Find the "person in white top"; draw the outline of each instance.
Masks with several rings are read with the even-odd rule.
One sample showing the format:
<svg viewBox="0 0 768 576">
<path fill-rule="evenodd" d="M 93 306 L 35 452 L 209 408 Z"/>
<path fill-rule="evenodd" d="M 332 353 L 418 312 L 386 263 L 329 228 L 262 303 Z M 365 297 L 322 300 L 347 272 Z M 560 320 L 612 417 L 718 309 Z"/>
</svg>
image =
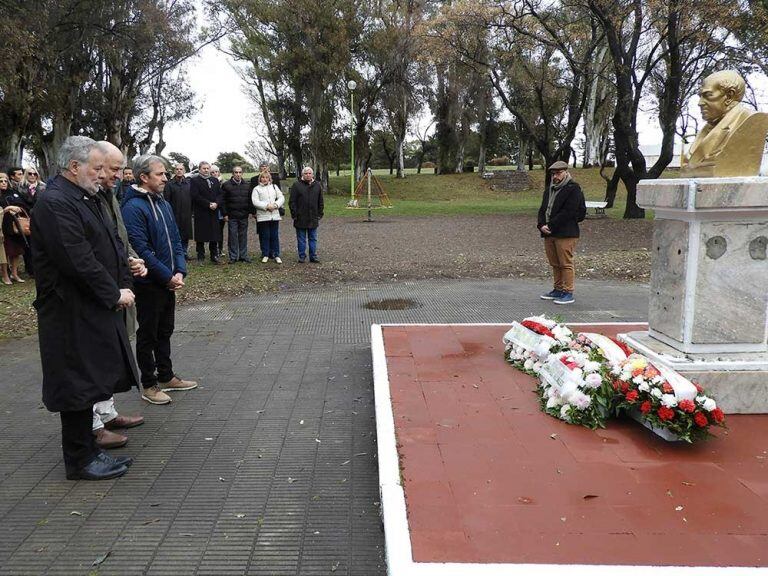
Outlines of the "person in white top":
<svg viewBox="0 0 768 576">
<path fill-rule="evenodd" d="M 271 258 L 278 264 L 283 264 L 280 255 L 279 232 L 279 223 L 281 219 L 280 210 L 284 205 L 285 199 L 280 188 L 272 183 L 272 178 L 269 172 L 262 172 L 259 176 L 259 182 L 252 192 L 252 203 L 257 208 L 256 217 L 258 224 L 258 232 L 263 264 Z"/>
</svg>

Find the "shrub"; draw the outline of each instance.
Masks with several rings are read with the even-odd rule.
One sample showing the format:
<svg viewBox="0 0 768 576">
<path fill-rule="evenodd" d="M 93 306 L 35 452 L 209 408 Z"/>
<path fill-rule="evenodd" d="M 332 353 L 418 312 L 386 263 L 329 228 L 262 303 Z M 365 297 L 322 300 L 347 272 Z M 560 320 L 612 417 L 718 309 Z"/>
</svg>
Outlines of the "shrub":
<svg viewBox="0 0 768 576">
<path fill-rule="evenodd" d="M 488 165 L 495 166 L 505 166 L 510 164 L 509 156 L 499 156 L 501 157 L 496 157 L 487 162 Z"/>
</svg>

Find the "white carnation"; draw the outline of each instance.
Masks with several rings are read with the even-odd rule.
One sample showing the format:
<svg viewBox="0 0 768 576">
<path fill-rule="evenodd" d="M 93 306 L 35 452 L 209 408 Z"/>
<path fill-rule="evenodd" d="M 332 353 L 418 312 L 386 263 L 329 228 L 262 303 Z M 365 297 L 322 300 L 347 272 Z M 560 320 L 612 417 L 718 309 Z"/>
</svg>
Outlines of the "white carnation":
<svg viewBox="0 0 768 576">
<path fill-rule="evenodd" d="M 663 384 L 665 380 L 662 376 L 658 375 L 656 376 L 654 376 L 651 381 L 652 381 L 653 384 L 659 385 Z"/>
<path fill-rule="evenodd" d="M 663 394 L 661 390 L 657 388 L 653 388 L 650 393 L 653 396 L 656 398 L 661 398 Z"/>
<path fill-rule="evenodd" d="M 630 381 L 632 377 L 632 376 L 631 372 L 627 371 L 622 371 L 619 376 L 620 379 L 624 381 Z"/>
<path fill-rule="evenodd" d="M 706 411 L 710 412 L 717 408 L 716 402 L 711 398 L 705 397 L 706 398 L 703 403 L 703 407 Z"/>
<path fill-rule="evenodd" d="M 562 399 L 557 396 L 553 396 L 548 399 L 548 400 L 546 404 L 546 409 L 550 409 L 558 407 L 562 404 Z"/>
<path fill-rule="evenodd" d="M 615 376 L 619 376 L 622 372 L 622 367 L 618 364 L 613 364 L 611 368 L 611 374 Z"/>
<path fill-rule="evenodd" d="M 561 407 L 560 414 L 560 418 L 567 421 L 570 421 L 569 416 L 568 414 L 571 407 L 570 404 L 565 404 Z"/>
<path fill-rule="evenodd" d="M 591 405 L 591 398 L 587 395 L 580 391 L 575 391 L 571 396 L 571 401 L 578 409 L 583 410 L 587 408 Z"/>
<path fill-rule="evenodd" d="M 602 379 L 600 375 L 596 373 L 590 373 L 585 378 L 585 382 L 588 387 L 594 389 L 599 388 L 602 383 Z"/>
<path fill-rule="evenodd" d="M 531 358 L 529 358 L 525 360 L 524 365 L 524 369 L 526 370 L 530 370 L 533 368 L 534 362 Z"/>
<path fill-rule="evenodd" d="M 601 365 L 599 362 L 593 361 L 587 361 L 584 365 L 584 371 L 588 373 L 591 373 L 596 372 L 600 369 Z"/>
<path fill-rule="evenodd" d="M 540 362 L 534 362 L 533 367 L 533 371 L 537 373 L 537 374 L 541 371 L 542 367 L 542 363 Z"/>
<path fill-rule="evenodd" d="M 644 383 L 639 384 L 638 389 L 642 392 L 649 392 L 650 388 L 649 384 L 646 382 L 642 382 Z"/>
<path fill-rule="evenodd" d="M 676 397 L 672 394 L 663 394 L 661 397 L 661 403 L 665 406 L 669 408 L 673 408 L 677 406 L 678 402 Z"/>
<path fill-rule="evenodd" d="M 632 378 L 632 382 L 639 386 L 639 385 L 644 383 L 645 382 L 644 378 L 640 375 L 639 375 Z"/>
</svg>

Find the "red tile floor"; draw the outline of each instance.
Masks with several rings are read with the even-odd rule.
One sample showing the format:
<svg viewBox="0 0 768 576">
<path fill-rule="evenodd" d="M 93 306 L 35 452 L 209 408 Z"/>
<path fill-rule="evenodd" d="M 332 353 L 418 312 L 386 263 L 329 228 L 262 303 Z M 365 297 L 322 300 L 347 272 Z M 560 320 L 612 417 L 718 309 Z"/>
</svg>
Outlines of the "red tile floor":
<svg viewBox="0 0 768 576">
<path fill-rule="evenodd" d="M 503 326 L 441 325 L 433 326 L 386 326 L 382 329 L 414 562 L 721 566 L 768 566 L 768 416 L 728 416 L 728 431 L 716 431 L 717 437 L 694 446 L 664 442 L 633 421 L 610 421 L 607 429 L 594 431 L 557 421 L 539 411 L 534 380 L 503 361 Z M 579 326 L 579 330 L 611 333 L 642 329 L 646 326 Z"/>
</svg>

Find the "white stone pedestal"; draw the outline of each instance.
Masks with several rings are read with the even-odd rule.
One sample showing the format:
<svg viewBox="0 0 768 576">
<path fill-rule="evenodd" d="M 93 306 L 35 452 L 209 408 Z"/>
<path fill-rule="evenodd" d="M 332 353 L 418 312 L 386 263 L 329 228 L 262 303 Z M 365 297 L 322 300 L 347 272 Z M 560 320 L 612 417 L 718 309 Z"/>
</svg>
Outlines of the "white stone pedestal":
<svg viewBox="0 0 768 576">
<path fill-rule="evenodd" d="M 648 333 L 633 333 L 626 335 L 626 342 L 658 362 L 664 363 L 710 390 L 726 412 L 768 413 L 768 178 L 729 178 L 671 179 L 639 182 L 638 205 L 655 211 Z"/>
</svg>

